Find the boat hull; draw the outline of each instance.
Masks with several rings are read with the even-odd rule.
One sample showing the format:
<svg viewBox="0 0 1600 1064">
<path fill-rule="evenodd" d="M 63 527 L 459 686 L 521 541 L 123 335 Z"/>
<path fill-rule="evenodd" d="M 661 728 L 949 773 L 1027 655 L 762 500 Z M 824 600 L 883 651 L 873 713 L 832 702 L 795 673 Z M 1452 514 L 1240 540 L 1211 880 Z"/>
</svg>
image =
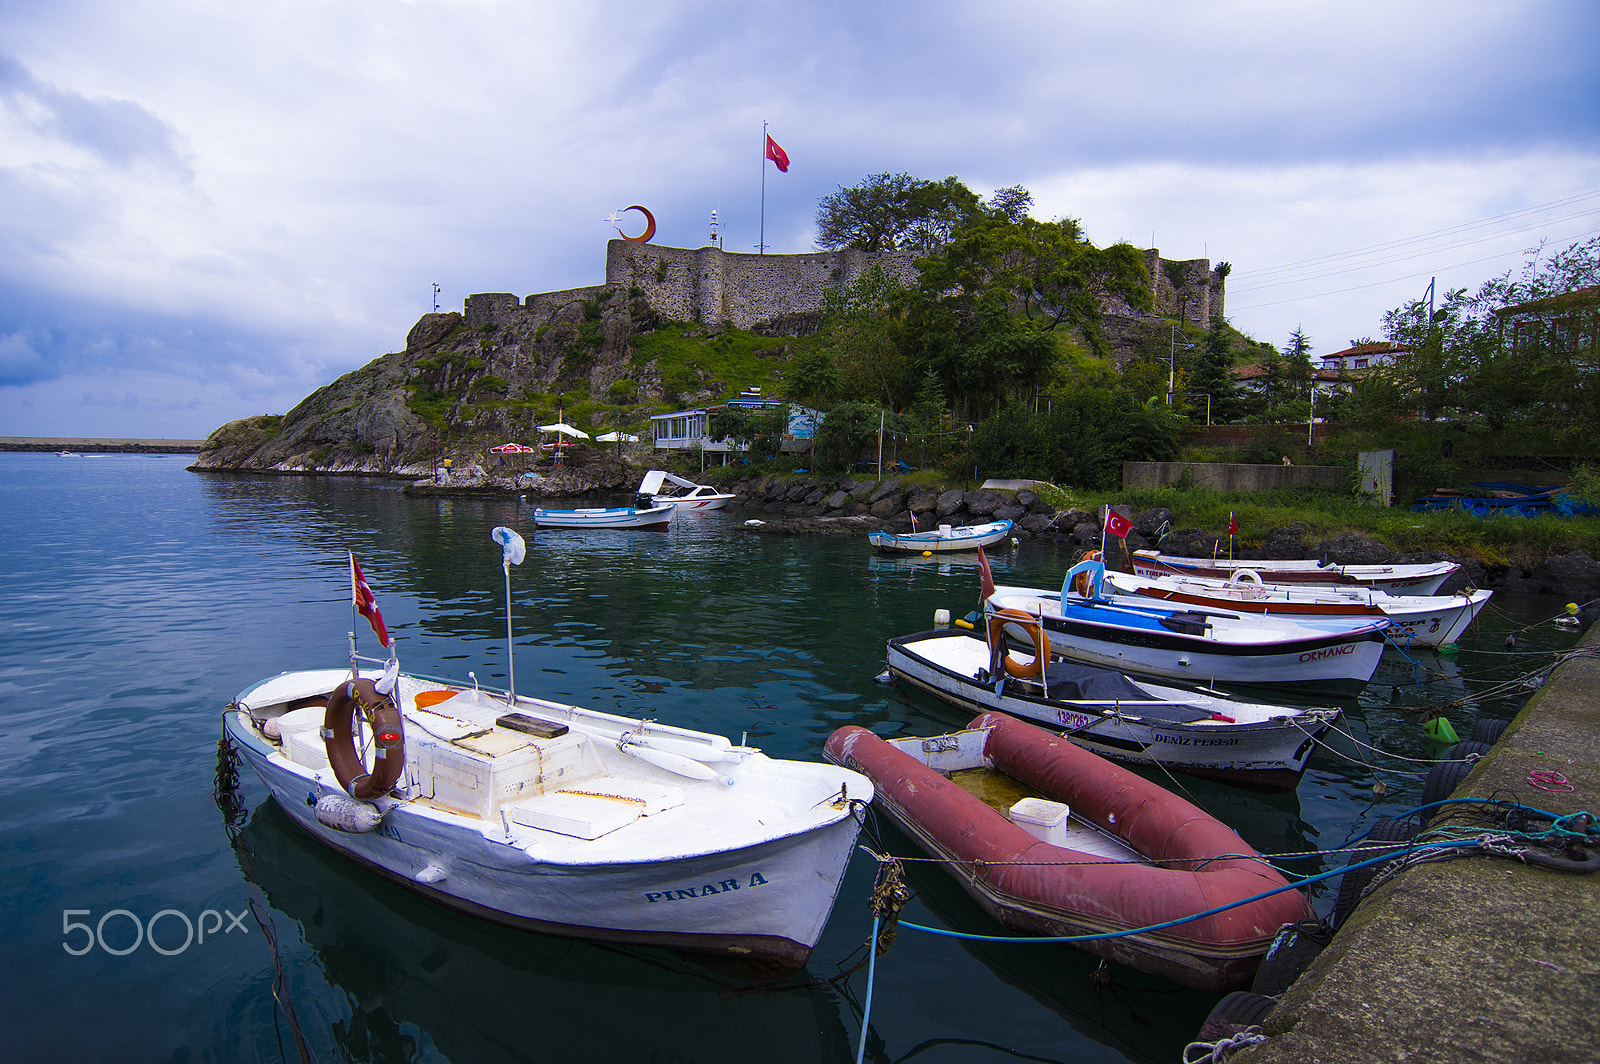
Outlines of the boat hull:
<svg viewBox="0 0 1600 1064">
<path fill-rule="evenodd" d="M 1375 627 L 1352 629 L 1340 626 L 1331 631 L 1302 628 L 1297 635 L 1286 634 L 1286 622 L 1271 622 L 1275 628 L 1231 641 L 1169 629 L 1158 616 L 1113 604 L 1072 599 L 1064 603 L 1058 594 L 1027 589 L 999 588 L 985 609 L 1016 608 L 1042 618 L 1054 654 L 1120 671 L 1208 685 L 1224 683 L 1330 695 L 1358 694 L 1375 674 L 1385 646 L 1381 618 Z M 1245 630 L 1235 625 L 1237 637 Z"/>
<path fill-rule="evenodd" d="M 1374 564 L 1322 565 L 1314 560 L 1245 560 L 1193 558 L 1164 555 L 1154 551 L 1140 550 L 1132 553 L 1133 572 L 1142 576 L 1185 575 L 1226 579 L 1241 569 L 1252 569 L 1263 581 L 1274 583 L 1365 586 L 1388 592 L 1415 595 L 1432 595 L 1460 566 L 1452 562 L 1381 565 Z"/>
<path fill-rule="evenodd" d="M 1149 577 L 1107 572 L 1105 581 L 1120 594 L 1136 595 L 1171 605 L 1193 605 L 1224 611 L 1282 617 L 1293 620 L 1383 616 L 1391 622 L 1386 637 L 1400 646 L 1441 646 L 1458 641 L 1493 595 L 1487 590 L 1466 591 L 1456 595 L 1397 595 L 1357 586 L 1317 589 L 1304 585 L 1234 582 L 1194 577 Z"/>
<path fill-rule="evenodd" d="M 343 793 L 329 768 L 311 768 L 298 763 L 259 730 L 246 710 L 233 708 L 224 717 L 225 734 L 291 819 L 311 837 L 372 871 L 436 903 L 501 924 L 567 937 L 722 953 L 794 967 L 804 964 L 831 912 L 859 827 L 847 803 L 791 816 L 773 815 L 775 826 L 757 836 L 718 826 L 707 829 L 702 809 L 679 819 L 686 827 L 669 851 L 631 857 L 625 847 L 610 846 L 592 860 L 583 853 L 584 843 L 564 836 L 542 851 L 552 835 L 500 817 L 486 819 L 464 814 L 425 798 L 381 799 L 374 804 L 383 814 L 378 828 L 364 833 L 337 829 L 318 819 L 317 799 Z M 841 785 L 815 776 L 832 767 L 761 759 L 779 778 L 811 790 Z M 870 799 L 870 785 L 858 777 L 841 777 L 853 797 Z M 736 783 L 758 788 L 763 782 L 720 765 Z M 739 788 L 705 784 L 733 795 Z"/>
<path fill-rule="evenodd" d="M 1055 727 L 1074 743 L 1101 756 L 1130 763 L 1150 765 L 1221 780 L 1260 791 L 1287 791 L 1297 787 L 1318 739 L 1339 718 L 1339 710 L 1254 706 L 1215 692 L 1135 682 L 1152 704 L 1143 707 L 1130 701 L 1101 704 L 1047 697 L 1037 685 L 1008 679 L 998 692 L 987 678 L 988 647 L 981 640 L 957 631 L 919 633 L 890 640 L 886 651 L 890 678 L 969 714 L 997 711 Z"/>
<path fill-rule="evenodd" d="M 598 529 L 663 528 L 669 524 L 675 508 L 669 505 L 661 505 L 646 509 L 626 507 L 565 510 L 537 508 L 531 511 L 531 519 L 536 528 Z"/>
<path fill-rule="evenodd" d="M 1010 534 L 1013 524 L 1008 520 L 975 526 L 945 527 L 927 532 L 900 534 L 883 531 L 870 533 L 868 538 L 873 548 L 885 553 L 911 553 L 916 554 L 972 551 L 999 543 Z"/>
<path fill-rule="evenodd" d="M 923 849 L 935 858 L 987 912 L 1007 927 L 1043 936 L 1116 935 L 1072 944 L 1074 948 L 1211 993 L 1245 986 L 1282 924 L 1314 917 L 1306 898 L 1293 889 L 1162 930 L 1127 932 L 1187 917 L 1288 885 L 1281 875 L 1259 861 L 1233 831 L 1164 789 L 1039 729 L 995 713 L 974 719 L 971 729 L 989 729 L 983 753 L 995 769 L 1030 786 L 1160 864 L 1119 861 L 1078 849 L 1045 843 L 911 754 L 854 725 L 839 729 L 827 740 L 825 756 L 872 779 L 878 804 Z"/>
</svg>

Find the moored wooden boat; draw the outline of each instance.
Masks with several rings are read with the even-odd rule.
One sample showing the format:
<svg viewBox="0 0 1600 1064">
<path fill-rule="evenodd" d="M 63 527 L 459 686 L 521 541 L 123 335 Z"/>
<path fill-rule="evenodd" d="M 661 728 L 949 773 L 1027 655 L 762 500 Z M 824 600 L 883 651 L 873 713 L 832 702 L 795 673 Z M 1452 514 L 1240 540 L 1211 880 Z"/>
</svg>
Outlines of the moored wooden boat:
<svg viewBox="0 0 1600 1064">
<path fill-rule="evenodd" d="M 1382 617 L 1293 619 L 1167 605 L 1134 596 L 1105 595 L 1102 586 L 1104 567 L 1098 560 L 1087 560 L 1069 570 L 1060 591 L 986 585 L 985 610 L 989 623 L 1002 616 L 1037 619 L 1046 630 L 1054 651 L 1066 657 L 1127 672 L 1207 684 L 1244 684 L 1323 693 L 1357 693 L 1369 682 L 1381 659 L 1388 620 Z"/>
<path fill-rule="evenodd" d="M 1142 576 L 1185 575 L 1227 578 L 1237 570 L 1251 569 L 1264 581 L 1272 583 L 1358 585 L 1393 593 L 1431 595 L 1461 566 L 1450 562 L 1395 564 L 1325 564 L 1317 560 L 1209 559 L 1166 555 L 1156 550 L 1135 550 L 1132 555 L 1133 572 Z"/>
<path fill-rule="evenodd" d="M 1386 617 L 1390 622 L 1386 637 L 1399 645 L 1440 646 L 1456 642 L 1491 598 L 1492 591 L 1468 589 L 1454 595 L 1420 595 L 1392 594 L 1361 585 L 1311 584 L 1275 584 L 1264 581 L 1253 569 L 1238 569 L 1227 579 L 1192 576 L 1148 576 L 1106 571 L 1105 583 L 1118 594 L 1140 596 L 1169 604 L 1192 605 L 1217 610 L 1291 618 Z"/>
<path fill-rule="evenodd" d="M 1180 797 L 1061 738 L 1003 714 L 984 714 L 959 734 L 887 741 L 856 725 L 837 729 L 825 744 L 825 757 L 873 780 L 877 803 L 997 921 L 1025 933 L 1045 936 L 1116 935 L 1074 944 L 1075 948 L 1212 993 L 1245 986 L 1281 925 L 1314 917 L 1307 900 L 1230 829 Z M 1012 806 L 1009 817 L 966 789 L 951 775 L 990 768 L 1038 793 Z M 1233 908 L 1157 930 L 1140 930 L 1240 902 Z"/>
<path fill-rule="evenodd" d="M 866 779 L 820 762 L 779 761 L 715 735 L 517 694 L 511 661 L 510 567 L 523 561 L 526 546 L 514 530 L 496 527 L 506 581 L 509 694 L 402 672 L 360 566 L 351 558 L 353 612 L 364 614 L 391 655 L 385 663 L 357 656 L 352 632 L 349 668 L 284 672 L 244 688 L 224 711 L 224 733 L 231 746 L 255 770 L 284 811 L 312 837 L 377 873 L 436 902 L 499 923 L 562 936 L 724 953 L 793 966 L 804 964 L 830 914 L 859 830 L 855 804 L 871 799 Z"/>
<path fill-rule="evenodd" d="M 996 710 L 1058 728 L 1072 742 L 1105 757 L 1220 779 L 1259 791 L 1289 791 L 1298 785 L 1317 740 L 1341 716 L 1338 709 L 1258 704 L 1203 687 L 1138 679 L 1106 668 L 1053 658 L 1041 672 L 1015 651 L 1006 650 L 1009 660 L 1000 663 L 987 640 L 957 628 L 896 637 L 886 645 L 889 677 L 968 713 Z"/>
<path fill-rule="evenodd" d="M 387 878 L 437 902 L 495 922 L 563 936 L 727 953 L 797 966 L 804 963 L 831 911 L 858 830 L 849 802 L 871 797 L 866 780 L 824 764 L 771 760 L 753 748 L 731 746 L 725 738 L 532 698 L 401 674 L 391 697 L 398 710 L 404 768 L 393 789 L 358 801 L 342 785 L 323 730 L 331 698 L 351 680 L 345 669 L 285 673 L 245 688 L 224 716 L 226 734 L 285 810 L 307 833 Z M 373 699 L 374 670 L 364 670 L 358 698 Z"/>
<path fill-rule="evenodd" d="M 614 528 L 662 528 L 670 523 L 675 507 L 668 503 L 646 508 L 624 507 L 569 509 L 534 508 L 529 517 L 536 528 L 566 528 L 589 529 Z"/>
<path fill-rule="evenodd" d="M 1011 531 L 1013 523 L 1010 519 L 971 526 L 958 526 L 942 525 L 935 529 L 909 533 L 894 533 L 885 530 L 869 533 L 869 541 L 875 549 L 888 553 L 936 553 L 970 551 L 1000 543 Z"/>
</svg>

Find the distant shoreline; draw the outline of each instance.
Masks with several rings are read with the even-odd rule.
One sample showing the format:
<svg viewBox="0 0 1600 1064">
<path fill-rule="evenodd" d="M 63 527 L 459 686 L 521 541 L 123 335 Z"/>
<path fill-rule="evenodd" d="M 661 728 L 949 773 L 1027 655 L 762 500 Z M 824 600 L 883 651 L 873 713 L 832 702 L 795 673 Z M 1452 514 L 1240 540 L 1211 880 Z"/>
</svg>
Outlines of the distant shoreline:
<svg viewBox="0 0 1600 1064">
<path fill-rule="evenodd" d="M 21 452 L 49 452 L 70 451 L 80 453 L 158 453 L 181 454 L 198 453 L 204 448 L 205 440 L 135 438 L 24 437 L 0 436 L 0 451 Z"/>
</svg>

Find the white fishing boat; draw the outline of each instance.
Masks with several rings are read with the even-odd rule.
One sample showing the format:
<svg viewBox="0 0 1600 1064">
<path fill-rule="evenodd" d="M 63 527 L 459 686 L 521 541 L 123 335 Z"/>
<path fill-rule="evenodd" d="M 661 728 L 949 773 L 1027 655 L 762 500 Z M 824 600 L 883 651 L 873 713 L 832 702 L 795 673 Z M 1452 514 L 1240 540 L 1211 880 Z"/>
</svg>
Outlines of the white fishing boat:
<svg viewBox="0 0 1600 1064">
<path fill-rule="evenodd" d="M 670 523 L 675 509 L 672 505 L 663 504 L 646 508 L 624 507 L 570 509 L 535 508 L 530 513 L 530 519 L 536 528 L 615 529 L 650 528 L 663 528 Z"/>
<path fill-rule="evenodd" d="M 1020 587 L 994 587 L 986 577 L 985 612 L 988 625 L 1031 620 L 1038 623 L 1056 653 L 1069 658 L 1142 675 L 1175 678 L 1202 684 L 1246 684 L 1330 694 L 1358 693 L 1372 677 L 1383 654 L 1386 617 L 1290 620 L 1237 612 L 1165 606 L 1134 596 L 1106 595 L 1103 590 L 1104 565 L 1088 559 L 1069 570 L 1060 592 Z"/>
<path fill-rule="evenodd" d="M 869 533 L 869 541 L 876 550 L 887 553 L 912 553 L 917 554 L 971 551 L 999 543 L 1010 534 L 1014 523 L 1010 519 L 971 526 L 959 526 L 941 525 L 934 529 L 909 533 L 897 533 L 882 531 Z"/>
<path fill-rule="evenodd" d="M 641 505 L 650 506 L 669 505 L 681 510 L 710 510 L 721 509 L 737 495 L 719 492 L 715 487 L 696 483 L 667 471 L 653 470 L 646 473 L 637 491 Z"/>
<path fill-rule="evenodd" d="M 1451 562 L 1396 564 L 1327 564 L 1314 559 L 1292 560 L 1246 560 L 1193 558 L 1167 555 L 1155 550 L 1142 549 L 1132 552 L 1134 573 L 1144 576 L 1181 575 L 1227 578 L 1240 569 L 1253 570 L 1264 582 L 1277 583 L 1365 586 L 1392 593 L 1431 595 L 1461 566 Z"/>
<path fill-rule="evenodd" d="M 1239 569 L 1226 579 L 1192 576 L 1146 576 L 1107 570 L 1104 581 L 1116 594 L 1141 596 L 1157 602 L 1294 619 L 1385 617 L 1391 622 L 1386 636 L 1397 644 L 1436 647 L 1456 642 L 1491 598 L 1492 591 L 1468 589 L 1454 595 L 1416 595 L 1392 594 L 1361 585 L 1274 584 L 1265 581 L 1252 569 Z"/>
<path fill-rule="evenodd" d="M 1258 704 L 1196 685 L 1164 684 L 1131 677 L 1111 669 L 1052 657 L 1041 671 L 1030 656 L 1009 648 L 1003 661 L 986 639 L 957 628 L 913 634 L 889 640 L 887 648 L 888 677 L 970 714 L 996 710 L 1049 725 L 1076 744 L 1105 757 L 1222 779 L 1261 790 L 1291 790 L 1297 785 L 1318 738 L 1340 717 L 1339 709 Z"/>
<path fill-rule="evenodd" d="M 777 760 L 724 737 L 517 694 L 513 669 L 509 693 L 403 673 L 394 659 L 381 663 L 355 655 L 352 635 L 351 667 L 286 672 L 246 687 L 224 713 L 225 733 L 288 814 L 310 835 L 369 869 L 434 901 L 500 923 L 563 936 L 723 953 L 796 966 L 804 963 L 830 914 L 857 836 L 859 803 L 871 800 L 872 786 L 858 774 L 825 764 Z M 365 585 L 352 561 L 359 602 Z M 368 597 L 375 632 L 383 625 Z"/>
</svg>

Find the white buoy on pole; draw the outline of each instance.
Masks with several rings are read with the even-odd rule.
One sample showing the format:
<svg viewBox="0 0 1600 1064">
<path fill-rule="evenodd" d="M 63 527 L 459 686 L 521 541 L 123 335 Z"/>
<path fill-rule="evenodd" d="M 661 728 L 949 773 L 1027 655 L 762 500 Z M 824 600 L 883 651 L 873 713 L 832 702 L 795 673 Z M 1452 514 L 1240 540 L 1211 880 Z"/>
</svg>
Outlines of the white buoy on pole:
<svg viewBox="0 0 1600 1064">
<path fill-rule="evenodd" d="M 508 686 L 511 705 L 515 703 L 513 644 L 509 572 L 511 565 L 521 563 L 525 557 L 526 547 L 524 540 L 517 532 L 503 526 L 497 526 L 491 530 L 491 538 L 502 546 L 502 567 L 504 571 L 508 662 Z"/>
</svg>

